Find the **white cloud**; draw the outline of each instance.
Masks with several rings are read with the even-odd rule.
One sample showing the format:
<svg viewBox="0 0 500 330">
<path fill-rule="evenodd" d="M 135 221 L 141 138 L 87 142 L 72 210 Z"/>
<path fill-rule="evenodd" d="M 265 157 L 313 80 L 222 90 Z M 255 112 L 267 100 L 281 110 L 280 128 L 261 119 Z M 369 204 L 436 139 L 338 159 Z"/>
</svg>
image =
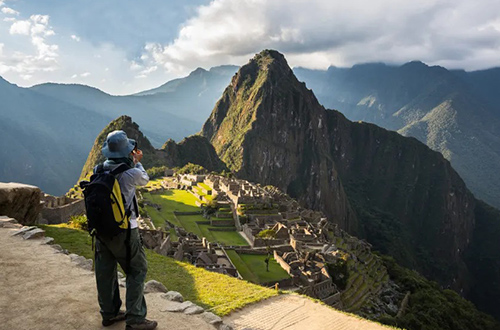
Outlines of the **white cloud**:
<svg viewBox="0 0 500 330">
<path fill-rule="evenodd" d="M 143 66 L 134 61 L 132 61 L 130 65 L 130 70 L 135 71 L 141 70 L 143 67 Z"/>
<path fill-rule="evenodd" d="M 21 21 L 16 21 L 12 24 L 10 28 L 9 33 L 13 35 L 16 34 L 24 35 L 28 35 L 30 34 L 31 22 L 27 20 L 19 20 Z"/>
<path fill-rule="evenodd" d="M 79 39 L 81 38 L 75 35 L 71 35 L 71 39 L 76 41 L 79 42 L 80 42 L 81 39 Z"/>
<path fill-rule="evenodd" d="M 15 50 L 9 54 L 3 54 L 0 58 L 0 62 L 3 72 L 16 72 L 23 80 L 30 80 L 35 72 L 51 72 L 57 69 L 57 60 L 59 47 L 57 45 L 48 43 L 46 38 L 55 35 L 55 32 L 49 27 L 49 15 L 31 15 L 29 19 L 25 20 L 14 20 L 8 32 L 12 35 L 28 36 L 31 44 L 34 49 L 34 53 L 30 54 Z M 19 39 L 18 43 L 22 42 L 22 39 Z"/>
<path fill-rule="evenodd" d="M 75 79 L 79 76 L 77 74 L 73 74 L 71 77 L 71 79 Z"/>
<path fill-rule="evenodd" d="M 12 17 L 7 17 L 2 20 L 5 22 L 11 22 L 16 21 L 16 18 Z"/>
<path fill-rule="evenodd" d="M 180 30 L 176 39 L 169 44 L 147 43 L 141 60 L 145 66 L 159 65 L 169 72 L 186 72 L 187 69 L 202 65 L 209 66 L 227 63 L 242 64 L 255 53 L 266 48 L 273 48 L 285 53 L 290 64 L 314 67 L 333 65 L 345 66 L 363 62 L 380 61 L 398 63 L 419 59 L 431 64 L 442 63 L 471 69 L 500 65 L 500 58 L 494 59 L 487 55 L 491 52 L 500 52 L 500 32 L 497 28 L 500 16 L 500 2 L 496 0 L 480 0 L 472 2 L 468 0 L 429 0 L 415 1 L 383 0 L 368 2 L 364 0 L 341 1 L 299 0 L 292 1 L 278 0 L 269 1 L 263 0 L 214 0 L 207 5 L 199 7 L 196 16 L 186 22 Z"/>
<path fill-rule="evenodd" d="M 9 15 L 19 15 L 19 12 L 11 8 L 7 7 L 4 7 L 1 9 L 2 13 Z"/>
<path fill-rule="evenodd" d="M 85 72 L 81 74 L 80 73 L 80 77 L 84 77 L 83 78 L 87 77 L 91 75 L 89 72 Z"/>
</svg>

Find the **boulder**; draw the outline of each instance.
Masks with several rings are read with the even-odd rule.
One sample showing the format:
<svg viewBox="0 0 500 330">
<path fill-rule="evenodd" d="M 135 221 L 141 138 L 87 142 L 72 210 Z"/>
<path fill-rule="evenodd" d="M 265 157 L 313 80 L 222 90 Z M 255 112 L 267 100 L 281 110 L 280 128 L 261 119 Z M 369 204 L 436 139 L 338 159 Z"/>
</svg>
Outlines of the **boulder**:
<svg viewBox="0 0 500 330">
<path fill-rule="evenodd" d="M 41 190 L 38 187 L 34 186 L 17 183 L 0 183 L 0 213 L 16 219 L 22 224 L 35 224 L 41 209 L 41 204 L 40 202 L 42 194 Z"/>
<path fill-rule="evenodd" d="M 195 306 L 191 301 L 186 301 L 181 303 L 172 301 L 169 301 L 166 305 L 166 307 L 160 310 L 163 312 L 182 312 L 186 310 L 188 308 Z"/>
<path fill-rule="evenodd" d="M 161 283 L 155 280 L 151 280 L 147 282 L 146 281 L 144 289 L 144 293 L 150 293 L 159 292 L 164 293 L 168 292 L 167 288 Z"/>
<path fill-rule="evenodd" d="M 221 325 L 220 323 L 218 330 L 234 330 L 233 326 L 232 326 L 228 324 L 222 323 Z"/>
<path fill-rule="evenodd" d="M 5 216 L 0 216 L 0 228 L 18 228 L 23 227 L 13 218 L 12 218 Z"/>
<path fill-rule="evenodd" d="M 183 302 L 183 297 L 179 292 L 173 291 L 169 291 L 161 296 L 163 297 L 161 298 L 172 301 Z"/>
<path fill-rule="evenodd" d="M 35 229 L 28 231 L 25 234 L 24 232 L 23 238 L 26 239 L 33 239 L 45 237 L 45 231 L 39 228 L 35 228 Z"/>
<path fill-rule="evenodd" d="M 204 312 L 204 309 L 202 307 L 193 304 L 193 305 L 184 310 L 184 314 L 189 315 L 191 315 L 200 314 Z"/>
<path fill-rule="evenodd" d="M 45 237 L 45 238 L 42 242 L 41 244 L 48 245 L 50 245 L 54 243 L 54 238 L 50 237 Z"/>
<path fill-rule="evenodd" d="M 20 229 L 11 233 L 11 237 L 12 236 L 24 235 L 27 232 L 33 230 L 37 228 L 36 226 L 25 226 Z"/>
<path fill-rule="evenodd" d="M 218 316 L 211 312 L 205 312 L 201 314 L 201 317 L 208 323 L 213 325 L 217 327 L 218 325 L 222 324 L 222 319 Z"/>
</svg>

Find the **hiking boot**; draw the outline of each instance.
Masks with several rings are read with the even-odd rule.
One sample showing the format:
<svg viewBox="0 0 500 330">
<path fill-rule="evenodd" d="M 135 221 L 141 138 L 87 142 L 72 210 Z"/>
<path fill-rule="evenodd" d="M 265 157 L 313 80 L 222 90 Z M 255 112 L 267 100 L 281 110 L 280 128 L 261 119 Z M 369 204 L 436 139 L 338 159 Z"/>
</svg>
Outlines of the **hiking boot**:
<svg viewBox="0 0 500 330">
<path fill-rule="evenodd" d="M 141 330 L 152 330 L 156 328 L 158 324 L 157 323 L 156 321 L 144 319 L 144 320 L 138 323 L 131 324 L 127 324 L 126 326 L 126 330 L 134 330 L 132 329 Z"/>
<path fill-rule="evenodd" d="M 110 326 L 115 323 L 118 322 L 123 321 L 126 319 L 126 315 L 124 311 L 119 311 L 117 315 L 114 317 L 110 319 L 104 320 L 103 318 L 102 323 L 102 325 L 105 327 Z"/>
</svg>

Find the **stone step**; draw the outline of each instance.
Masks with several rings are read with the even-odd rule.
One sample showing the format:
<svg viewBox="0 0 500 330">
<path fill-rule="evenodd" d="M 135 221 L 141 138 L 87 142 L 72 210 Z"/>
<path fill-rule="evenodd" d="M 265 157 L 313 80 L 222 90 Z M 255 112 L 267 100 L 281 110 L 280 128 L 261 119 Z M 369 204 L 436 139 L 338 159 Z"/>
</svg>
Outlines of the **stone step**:
<svg viewBox="0 0 500 330">
<path fill-rule="evenodd" d="M 20 225 L 16 219 L 6 216 L 0 216 L 0 228 L 18 228 L 22 226 L 23 225 Z"/>
</svg>

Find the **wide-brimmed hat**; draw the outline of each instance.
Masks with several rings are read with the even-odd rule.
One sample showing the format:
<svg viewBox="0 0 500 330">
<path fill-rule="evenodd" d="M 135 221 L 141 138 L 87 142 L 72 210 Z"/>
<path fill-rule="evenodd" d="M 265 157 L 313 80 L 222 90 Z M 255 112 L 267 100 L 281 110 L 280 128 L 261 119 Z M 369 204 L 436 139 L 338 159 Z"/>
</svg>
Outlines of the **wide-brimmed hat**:
<svg viewBox="0 0 500 330">
<path fill-rule="evenodd" d="M 133 139 L 129 139 L 124 131 L 120 130 L 115 130 L 107 135 L 107 138 L 103 145 L 102 150 L 103 155 L 107 158 L 121 158 L 128 157 L 136 145 L 136 141 Z"/>
</svg>

